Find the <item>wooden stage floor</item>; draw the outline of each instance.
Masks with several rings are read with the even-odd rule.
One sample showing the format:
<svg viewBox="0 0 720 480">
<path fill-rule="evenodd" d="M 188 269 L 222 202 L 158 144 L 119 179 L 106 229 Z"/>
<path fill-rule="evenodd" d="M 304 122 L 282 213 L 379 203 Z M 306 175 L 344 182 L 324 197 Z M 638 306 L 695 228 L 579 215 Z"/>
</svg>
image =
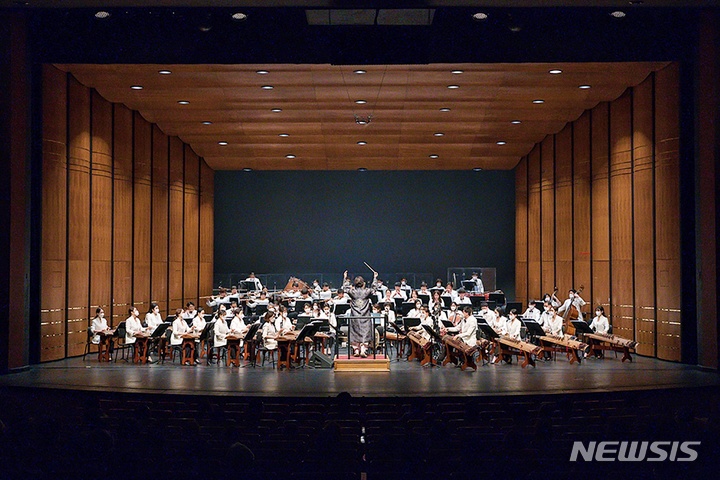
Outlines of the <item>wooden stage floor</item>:
<svg viewBox="0 0 720 480">
<path fill-rule="evenodd" d="M 611 353 L 604 360 L 590 359 L 571 365 L 564 357 L 550 362 L 539 362 L 536 368 L 521 368 L 517 363 L 481 366 L 477 371 L 463 371 L 451 366 L 429 368 L 404 361 L 391 361 L 389 372 L 335 372 L 331 369 L 304 368 L 278 371 L 269 365 L 239 368 L 214 365 L 181 366 L 177 363 L 138 365 L 124 362 L 99 364 L 95 356 L 69 359 L 32 366 L 26 371 L 0 376 L 0 387 L 30 387 L 136 393 L 224 396 L 307 397 L 333 397 L 344 391 L 356 397 L 455 397 L 584 393 L 677 388 L 719 387 L 720 379 L 718 373 L 686 365 L 635 356 L 632 363 L 623 363 Z"/>
</svg>

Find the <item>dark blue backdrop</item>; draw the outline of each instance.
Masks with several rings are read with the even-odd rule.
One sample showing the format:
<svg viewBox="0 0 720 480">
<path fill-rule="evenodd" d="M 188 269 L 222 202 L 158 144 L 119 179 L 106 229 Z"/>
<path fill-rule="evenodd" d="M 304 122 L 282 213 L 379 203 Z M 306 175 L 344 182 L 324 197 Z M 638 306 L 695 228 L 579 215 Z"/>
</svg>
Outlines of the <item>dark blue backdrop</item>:
<svg viewBox="0 0 720 480">
<path fill-rule="evenodd" d="M 513 171 L 253 171 L 217 171 L 215 177 L 215 275 L 254 271 L 263 273 L 284 272 L 341 272 L 345 269 L 365 274 L 364 260 L 380 272 L 430 272 L 445 280 L 447 267 L 477 266 L 497 268 L 497 287 L 514 292 L 515 185 Z"/>
</svg>

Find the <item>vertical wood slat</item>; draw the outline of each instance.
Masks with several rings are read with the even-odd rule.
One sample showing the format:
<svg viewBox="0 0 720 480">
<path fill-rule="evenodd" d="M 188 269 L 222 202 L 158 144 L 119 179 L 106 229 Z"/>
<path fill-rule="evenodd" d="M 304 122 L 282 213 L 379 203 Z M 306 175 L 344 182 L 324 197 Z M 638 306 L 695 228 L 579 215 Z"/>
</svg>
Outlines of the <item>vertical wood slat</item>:
<svg viewBox="0 0 720 480">
<path fill-rule="evenodd" d="M 133 112 L 122 105 L 114 105 L 114 135 L 113 152 L 114 164 L 113 183 L 114 187 L 113 198 L 113 287 L 112 322 L 114 326 L 127 317 L 128 309 L 132 301 L 133 261 L 133 168 L 132 164 L 133 132 Z"/>
<path fill-rule="evenodd" d="M 653 79 L 652 76 L 633 89 L 633 200 L 634 279 L 635 289 L 633 303 L 635 307 L 635 339 L 639 342 L 637 352 L 644 355 L 655 356 L 655 291 L 654 236 L 653 151 Z"/>
<path fill-rule="evenodd" d="M 573 217 L 572 202 L 573 198 L 572 183 L 572 124 L 567 124 L 565 128 L 555 135 L 555 231 L 556 235 L 555 248 L 555 280 L 554 285 L 558 286 L 560 294 L 575 286 L 573 279 Z"/>
<path fill-rule="evenodd" d="M 90 90 L 71 77 L 68 86 L 68 180 L 67 184 L 68 210 L 68 235 L 67 256 L 68 260 L 67 283 L 67 313 L 66 321 L 67 343 L 67 355 L 74 356 L 83 353 L 87 335 L 89 312 L 90 250 Z"/>
<path fill-rule="evenodd" d="M 515 229 L 516 247 L 516 270 L 515 274 L 516 282 L 516 301 L 526 302 L 528 299 L 528 253 L 527 249 L 528 245 L 528 192 L 527 169 L 527 157 L 523 157 L 515 169 L 516 203 L 516 225 Z"/>
<path fill-rule="evenodd" d="M 536 298 L 541 294 L 541 275 L 542 271 L 541 262 L 541 234 L 540 211 L 540 149 L 538 144 L 529 154 L 527 166 L 528 170 L 528 256 L 527 299 Z"/>
<path fill-rule="evenodd" d="M 556 282 L 555 275 L 555 169 L 554 135 L 549 135 L 541 143 L 541 185 L 540 189 L 541 201 L 540 231 L 541 235 L 541 289 L 539 293 L 552 292 Z"/>
<path fill-rule="evenodd" d="M 168 256 L 168 294 L 170 311 L 183 305 L 183 225 L 184 203 L 183 173 L 184 169 L 183 148 L 182 142 L 174 136 L 170 141 L 169 156 L 169 193 L 168 226 L 169 245 Z"/>
<path fill-rule="evenodd" d="M 168 138 L 157 126 L 153 126 L 152 193 L 152 226 L 151 230 L 152 246 L 152 258 L 151 299 L 158 303 L 162 316 L 168 315 L 168 288 L 167 284 L 168 272 Z"/>
<path fill-rule="evenodd" d="M 106 314 L 110 315 L 112 273 L 112 207 L 113 201 L 112 194 L 113 190 L 112 153 L 112 105 L 101 97 L 97 92 L 92 91 L 92 136 L 91 191 L 92 212 L 91 227 L 90 307 L 89 315 L 94 316 L 96 307 L 101 307 L 106 310 Z"/>
<path fill-rule="evenodd" d="M 199 222 L 200 234 L 200 282 L 199 289 L 201 295 L 210 295 L 213 287 L 214 238 L 214 171 L 206 164 L 204 160 L 201 160 L 200 183 L 200 218 Z"/>
<path fill-rule="evenodd" d="M 150 299 L 151 263 L 151 191 L 152 157 L 151 147 L 152 127 L 138 112 L 134 112 L 133 131 L 133 248 L 133 286 L 132 303 L 142 314 L 148 310 Z"/>
<path fill-rule="evenodd" d="M 679 69 L 677 64 L 672 64 L 655 74 L 655 207 L 656 269 L 657 283 L 656 287 L 657 309 L 657 356 L 662 359 L 679 361 L 681 357 L 680 345 L 681 305 L 680 231 L 679 152 Z"/>
<path fill-rule="evenodd" d="M 200 166 L 198 157 L 189 146 L 185 145 L 184 217 L 183 233 L 184 255 L 184 265 L 183 290 L 184 302 L 192 302 L 198 305 L 199 294 L 198 290 L 199 280 L 199 224 L 200 202 L 199 194 L 200 186 Z"/>
<path fill-rule="evenodd" d="M 632 221 L 633 217 L 632 192 L 632 151 L 631 147 L 632 133 L 631 108 L 632 96 L 629 91 L 612 103 L 610 121 L 610 204 L 611 240 L 612 323 L 614 333 L 626 338 L 634 338 L 633 277 L 633 266 Z"/>
<path fill-rule="evenodd" d="M 591 199 L 591 216 L 592 282 L 592 300 L 593 308 L 600 304 L 605 308 L 607 317 L 612 319 L 612 307 L 610 303 L 610 236 L 609 187 L 609 158 L 608 141 L 609 103 L 601 103 L 592 110 L 591 123 L 592 138 L 591 153 L 592 188 Z"/>
<path fill-rule="evenodd" d="M 66 260 L 67 256 L 66 225 L 67 139 L 67 103 L 66 74 L 51 66 L 43 65 L 42 113 L 43 117 L 42 161 L 42 223 L 40 321 L 41 348 L 40 361 L 56 360 L 65 357 Z"/>
<path fill-rule="evenodd" d="M 594 298 L 591 280 L 591 239 L 590 235 L 591 211 L 591 188 L 590 127 L 590 112 L 586 111 L 573 125 L 573 228 L 572 232 L 573 238 L 573 276 L 575 285 L 585 285 L 582 297 L 591 304 Z M 594 306 L 588 308 L 589 313 L 593 311 Z"/>
</svg>

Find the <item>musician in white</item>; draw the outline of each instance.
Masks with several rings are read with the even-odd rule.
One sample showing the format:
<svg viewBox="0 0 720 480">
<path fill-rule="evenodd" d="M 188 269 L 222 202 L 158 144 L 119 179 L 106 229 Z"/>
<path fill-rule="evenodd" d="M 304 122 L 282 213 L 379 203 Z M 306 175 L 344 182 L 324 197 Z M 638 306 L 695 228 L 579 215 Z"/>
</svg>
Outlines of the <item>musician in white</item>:
<svg viewBox="0 0 720 480">
<path fill-rule="evenodd" d="M 264 317 L 264 322 L 262 328 L 262 332 L 263 346 L 268 350 L 274 350 L 278 348 L 277 340 L 278 332 L 273 322 L 274 316 L 273 312 L 267 312 Z"/>
<path fill-rule="evenodd" d="M 537 321 L 538 324 L 542 327 L 544 327 L 549 321 L 551 317 L 549 311 L 551 307 L 554 308 L 554 307 L 549 301 L 545 301 L 544 303 L 544 307 L 543 311 Z"/>
<path fill-rule="evenodd" d="M 186 307 L 186 308 L 182 314 L 183 318 L 190 324 L 197 315 L 197 311 L 194 303 L 192 302 L 187 302 Z"/>
<path fill-rule="evenodd" d="M 379 302 L 384 300 L 386 292 L 390 289 L 385 285 L 382 279 L 378 279 L 377 282 L 378 283 L 377 288 L 377 298 Z"/>
<path fill-rule="evenodd" d="M 472 314 L 472 307 L 468 306 L 462 307 L 462 314 L 463 318 L 459 325 L 453 327 L 449 327 L 445 329 L 441 329 L 441 335 L 445 335 L 447 333 L 457 332 L 456 337 L 462 339 L 467 345 L 474 346 L 477 340 L 476 338 L 478 321 Z"/>
<path fill-rule="evenodd" d="M 448 282 L 442 294 L 443 297 L 448 296 L 454 301 L 457 303 L 459 298 L 457 292 L 454 290 L 454 286 L 452 282 Z"/>
<path fill-rule="evenodd" d="M 267 297 L 267 292 L 265 291 L 261 291 L 258 298 L 255 300 L 256 305 L 269 305 L 270 301 Z"/>
<path fill-rule="evenodd" d="M 93 334 L 91 341 L 94 344 L 100 344 L 100 332 L 105 332 L 110 330 L 107 321 L 105 317 L 104 311 L 100 306 L 96 310 L 96 316 L 93 318 L 90 329 Z M 107 342 L 111 345 L 113 343 Z"/>
<path fill-rule="evenodd" d="M 402 291 L 405 292 L 405 293 L 408 298 L 413 290 L 411 286 L 407 284 L 407 279 L 403 277 L 400 282 Z"/>
<path fill-rule="evenodd" d="M 425 325 L 431 328 L 433 327 L 433 320 L 431 315 L 427 306 L 422 306 L 420 303 L 419 311 L 420 325 L 413 327 L 409 328 L 416 331 L 427 340 L 431 340 L 431 336 L 422 325 Z"/>
<path fill-rule="evenodd" d="M 563 336 L 563 319 L 561 316 L 557 315 L 555 309 L 550 305 L 549 312 L 549 319 L 543 327 L 544 330 L 547 334 L 555 336 Z"/>
<path fill-rule="evenodd" d="M 422 304 L 422 303 L 419 299 L 415 304 L 414 308 L 410 310 L 406 316 L 408 318 L 421 318 Z M 428 312 L 429 314 L 429 309 Z"/>
<path fill-rule="evenodd" d="M 230 333 L 230 330 L 224 317 L 219 317 L 214 326 L 214 340 L 213 347 L 219 349 L 227 346 L 227 337 Z"/>
<path fill-rule="evenodd" d="M 131 307 L 129 310 L 129 317 L 125 321 L 126 334 L 125 339 L 125 344 L 134 344 L 136 341 L 135 335 L 140 333 L 144 330 L 141 322 L 139 318 L 139 313 L 136 307 Z"/>
<path fill-rule="evenodd" d="M 233 312 L 233 317 L 229 327 L 229 334 L 240 336 L 244 336 L 250 326 L 245 323 L 243 314 L 241 308 L 236 308 Z"/>
<path fill-rule="evenodd" d="M 190 329 L 185 319 L 182 314 L 183 312 L 181 308 L 176 309 L 176 317 L 172 325 L 172 334 L 170 338 L 170 342 L 171 346 L 177 346 L 181 345 L 183 340 L 182 335 L 189 333 Z"/>
<path fill-rule="evenodd" d="M 561 302 L 555 294 L 555 292 L 553 292 L 553 294 L 546 293 L 543 297 L 543 302 L 549 302 L 556 310 L 561 306 Z"/>
<path fill-rule="evenodd" d="M 263 288 L 262 284 L 258 278 L 256 278 L 254 272 L 251 272 L 248 278 L 245 279 L 245 282 L 250 284 L 254 284 L 254 288 L 252 288 L 252 290 L 257 291 L 259 291 L 263 289 Z"/>
<path fill-rule="evenodd" d="M 201 306 L 198 310 L 198 314 L 193 318 L 192 323 L 190 327 L 191 332 L 198 333 L 202 333 L 207 323 L 204 314 L 204 310 Z"/>
<path fill-rule="evenodd" d="M 394 300 L 396 298 L 400 298 L 404 301 L 408 299 L 407 298 L 406 292 L 401 289 L 401 284 L 400 282 L 396 282 L 394 286 L 394 289 L 391 294 L 391 298 Z"/>
<path fill-rule="evenodd" d="M 313 320 L 320 319 L 320 320 L 328 318 L 324 311 L 317 302 L 312 305 L 311 317 L 312 315 Z"/>
<path fill-rule="evenodd" d="M 332 297 L 332 292 L 329 287 L 328 283 L 324 282 L 321 289 L 318 293 L 318 298 L 321 300 L 326 301 L 331 299 Z"/>
<path fill-rule="evenodd" d="M 526 319 L 531 319 L 537 321 L 539 320 L 541 313 L 536 307 L 534 300 L 529 300 L 527 309 L 525 311 L 522 316 Z"/>
<path fill-rule="evenodd" d="M 476 284 L 473 288 L 473 292 L 471 293 L 480 293 L 480 294 L 484 293 L 484 285 L 477 272 L 473 272 L 472 275 L 471 280 Z"/>
<path fill-rule="evenodd" d="M 333 304 L 346 304 L 349 302 L 349 298 L 345 295 L 345 293 L 342 289 L 338 289 L 336 296 L 332 299 Z"/>
<path fill-rule="evenodd" d="M 394 303 L 390 302 L 384 302 L 382 313 L 385 318 L 387 325 L 392 325 L 396 320 L 396 315 L 393 309 Z"/>
<path fill-rule="evenodd" d="M 436 285 L 429 289 L 432 291 L 438 290 L 441 292 L 443 292 L 445 290 L 442 284 L 442 280 L 439 278 L 437 279 L 436 280 Z"/>
<path fill-rule="evenodd" d="M 590 324 L 590 328 L 597 333 L 602 334 L 608 334 L 609 330 L 609 323 L 604 311 L 604 306 L 598 305 L 595 310 L 595 316 L 592 320 Z"/>
<path fill-rule="evenodd" d="M 521 327 L 521 323 L 517 316 L 517 312 L 514 308 L 508 313 L 508 318 L 505 329 L 507 335 L 514 339 L 519 340 L 520 338 Z"/>
<path fill-rule="evenodd" d="M 483 321 L 489 325 L 491 325 L 495 323 L 497 319 L 496 315 L 493 311 L 489 310 L 488 303 L 483 301 L 481 304 L 481 309 L 478 315 L 479 317 L 478 321 Z"/>
<path fill-rule="evenodd" d="M 447 318 L 454 326 L 458 326 L 464 318 L 463 314 L 461 309 L 458 309 L 457 303 L 452 302 L 450 306 L 449 312 L 447 314 Z"/>
<path fill-rule="evenodd" d="M 289 290 L 283 292 L 282 295 L 286 298 L 297 298 L 301 296 L 301 293 L 298 282 L 294 282 Z"/>
<path fill-rule="evenodd" d="M 470 298 L 466 291 L 463 289 L 459 289 L 458 292 L 458 298 L 456 303 L 461 306 L 466 305 L 471 305 L 472 303 Z"/>
<path fill-rule="evenodd" d="M 583 320 L 582 308 L 586 303 L 574 289 L 570 289 L 568 293 L 568 297 L 565 301 L 562 306 L 557 309 L 557 314 L 564 315 L 565 311 L 570 309 L 571 305 L 577 309 L 578 315 L 578 320 Z"/>
<path fill-rule="evenodd" d="M 488 325 L 499 335 L 507 335 L 507 318 L 501 314 L 500 308 L 496 308 L 493 315 L 488 315 Z"/>
<path fill-rule="evenodd" d="M 275 325 L 276 329 L 281 335 L 293 329 L 293 325 L 290 319 L 287 314 L 287 308 L 281 305 L 279 309 L 278 313 L 275 319 Z"/>
<path fill-rule="evenodd" d="M 160 313 L 160 310 L 158 304 L 154 302 L 151 302 L 149 311 L 145 314 L 145 322 L 147 329 L 150 333 L 154 332 L 157 327 L 163 323 Z"/>
<path fill-rule="evenodd" d="M 432 291 L 428 289 L 427 284 L 426 282 L 422 282 L 420 288 L 417 292 L 418 292 L 418 295 L 427 295 L 430 299 L 432 296 Z"/>
<path fill-rule="evenodd" d="M 442 291 L 434 290 L 433 289 L 431 297 L 428 304 L 429 309 L 433 311 L 437 308 L 444 308 L 444 303 L 441 296 Z M 457 302 L 450 302 L 455 303 L 457 307 Z"/>
<path fill-rule="evenodd" d="M 392 297 L 393 290 L 389 289 L 385 291 L 385 295 L 383 299 L 378 303 L 390 303 L 394 305 L 394 301 Z"/>
<path fill-rule="evenodd" d="M 215 308 L 221 304 L 230 304 L 230 298 L 227 294 L 227 290 L 221 286 L 219 289 L 218 296 L 211 297 L 206 303 L 209 307 Z"/>
</svg>

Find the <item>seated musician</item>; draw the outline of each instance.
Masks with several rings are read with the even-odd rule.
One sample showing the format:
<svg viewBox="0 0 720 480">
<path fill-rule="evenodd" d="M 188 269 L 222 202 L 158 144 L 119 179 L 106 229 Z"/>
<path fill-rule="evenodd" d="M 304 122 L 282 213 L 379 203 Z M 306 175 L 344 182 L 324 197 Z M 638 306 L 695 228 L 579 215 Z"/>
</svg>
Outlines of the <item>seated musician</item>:
<svg viewBox="0 0 720 480">
<path fill-rule="evenodd" d="M 277 341 L 278 331 L 274 323 L 274 314 L 271 312 L 267 312 L 264 317 L 264 321 L 261 332 L 263 343 L 264 348 L 268 350 L 275 350 L 278 346 Z"/>
<path fill-rule="evenodd" d="M 394 301 L 392 297 L 394 290 L 387 289 L 385 292 L 384 298 L 378 303 L 386 304 L 384 303 L 393 303 Z"/>
<path fill-rule="evenodd" d="M 321 286 L 318 279 L 314 279 L 310 291 L 311 296 L 314 298 L 318 298 L 318 295 L 321 290 Z"/>
<path fill-rule="evenodd" d="M 256 299 L 255 303 L 258 305 L 269 305 L 269 300 L 267 296 L 267 292 L 264 290 L 259 293 L 259 297 Z"/>
<path fill-rule="evenodd" d="M 126 326 L 125 324 L 126 331 L 125 344 L 134 344 L 136 341 L 135 335 L 145 331 L 139 318 L 139 313 L 136 307 L 130 307 L 129 310 L 129 317 L 125 320 Z"/>
<path fill-rule="evenodd" d="M 159 325 L 163 323 L 158 304 L 154 302 L 151 302 L 149 311 L 145 314 L 145 323 L 148 332 L 153 333 Z"/>
<path fill-rule="evenodd" d="M 563 304 L 557 310 L 558 314 L 562 315 L 573 306 L 577 310 L 578 314 L 577 320 L 583 320 L 582 308 L 586 303 L 579 295 L 575 289 L 570 289 L 568 292 L 568 297 Z"/>
<path fill-rule="evenodd" d="M 443 320 L 447 320 L 447 315 L 441 304 L 437 303 L 433 305 L 433 309 L 428 307 L 434 319 L 440 322 Z"/>
<path fill-rule="evenodd" d="M 277 332 L 281 335 L 289 331 L 293 330 L 293 324 L 291 320 L 288 316 L 287 308 L 284 305 L 279 306 L 277 315 L 275 319 L 275 325 Z"/>
<path fill-rule="evenodd" d="M 554 292 L 553 294 L 545 293 L 543 297 L 543 302 L 548 302 L 557 310 L 561 305 L 561 303 L 557 296 L 556 296 Z"/>
<path fill-rule="evenodd" d="M 250 284 L 254 284 L 254 288 L 251 290 L 258 291 L 259 291 L 263 289 L 262 283 L 260 281 L 255 275 L 254 272 L 251 272 L 248 278 L 245 279 L 245 283 L 246 282 Z"/>
<path fill-rule="evenodd" d="M 462 309 L 458 309 L 457 303 L 452 302 L 450 306 L 450 310 L 447 314 L 447 319 L 452 323 L 454 327 L 458 326 L 464 318 L 462 313 Z"/>
<path fill-rule="evenodd" d="M 320 319 L 326 319 L 328 318 L 323 309 L 322 309 L 320 304 L 316 302 L 312 306 L 311 312 L 311 316 L 313 320 Z"/>
<path fill-rule="evenodd" d="M 522 316 L 526 319 L 531 319 L 537 321 L 539 320 L 541 312 L 537 309 L 534 300 L 528 300 L 528 306 Z"/>
<path fill-rule="evenodd" d="M 309 290 L 307 288 L 303 288 L 300 292 L 300 296 L 296 298 L 298 299 L 296 300 L 300 300 L 312 302 L 313 300 Z"/>
<path fill-rule="evenodd" d="M 301 296 L 301 292 L 300 290 L 299 283 L 298 282 L 294 282 L 289 290 L 283 292 L 283 296 L 287 298 L 297 298 Z"/>
<path fill-rule="evenodd" d="M 331 291 L 328 283 L 324 282 L 321 289 L 318 293 L 318 297 L 320 300 L 327 301 L 331 299 L 332 297 L 332 291 Z"/>
<path fill-rule="evenodd" d="M 440 333 L 443 336 L 450 333 L 456 333 L 457 338 L 462 339 L 467 345 L 474 346 L 477 340 L 477 329 L 478 321 L 473 315 L 472 306 L 464 306 L 461 310 L 462 319 L 458 325 L 453 327 L 443 328 Z"/>
<path fill-rule="evenodd" d="M 419 299 L 415 302 L 415 306 L 414 308 L 410 310 L 406 316 L 408 318 L 420 318 L 421 316 L 422 307 L 422 303 Z"/>
<path fill-rule="evenodd" d="M 549 335 L 556 336 L 563 336 L 563 318 L 557 314 L 554 308 L 550 306 L 548 311 L 550 316 L 543 327 L 544 331 Z"/>
<path fill-rule="evenodd" d="M 472 292 L 473 293 L 481 294 L 484 293 L 484 286 L 482 281 L 479 277 L 479 274 L 476 272 L 472 272 L 471 280 L 475 283 Z"/>
<path fill-rule="evenodd" d="M 100 332 L 109 332 L 110 329 L 106 320 L 104 311 L 100 306 L 96 310 L 96 314 L 92 321 L 90 329 L 93 335 L 91 342 L 96 345 L 100 343 Z M 112 352 L 113 343 L 109 341 L 109 351 Z"/>
<path fill-rule="evenodd" d="M 182 313 L 182 309 L 178 308 L 176 311 L 176 317 L 172 325 L 172 333 L 170 337 L 170 342 L 171 346 L 180 346 L 183 342 L 182 335 L 189 333 L 190 329 L 185 318 L 183 317 Z"/>
<path fill-rule="evenodd" d="M 237 286 L 233 285 L 234 286 L 231 286 L 230 292 L 228 296 L 231 297 L 239 297 L 239 294 Z"/>
<path fill-rule="evenodd" d="M 490 327 L 499 335 L 507 335 L 507 319 L 501 312 L 500 308 L 496 308 L 493 313 L 495 315 L 487 315 L 488 319 L 487 322 Z"/>
<path fill-rule="evenodd" d="M 495 313 L 490 310 L 487 302 L 481 302 L 481 309 L 478 315 L 478 320 L 491 325 L 495 323 L 497 319 Z"/>
<path fill-rule="evenodd" d="M 505 323 L 505 330 L 507 335 L 514 339 L 520 340 L 521 322 L 518 318 L 516 309 L 513 309 L 509 312 L 507 321 Z"/>
<path fill-rule="evenodd" d="M 332 300 L 333 305 L 342 304 L 347 304 L 349 301 L 349 299 L 345 294 L 344 290 L 340 289 L 339 288 L 336 295 Z"/>
<path fill-rule="evenodd" d="M 229 327 L 224 316 L 220 316 L 216 321 L 214 325 L 213 334 L 213 347 L 218 349 L 218 360 L 220 357 L 220 351 L 223 347 L 227 348 L 227 337 L 231 332 Z"/>
<path fill-rule="evenodd" d="M 306 303 L 304 306 L 303 312 L 300 312 L 298 316 L 308 317 L 312 317 L 312 308 L 311 304 Z M 293 322 L 296 323 L 296 321 Z"/>
<path fill-rule="evenodd" d="M 197 309 L 198 313 L 193 320 L 190 326 L 191 332 L 200 333 L 205 329 L 206 323 L 204 315 L 204 310 L 202 306 Z"/>
<path fill-rule="evenodd" d="M 197 311 L 194 303 L 192 302 L 187 302 L 185 311 L 182 314 L 183 318 L 190 324 L 197 314 Z"/>
<path fill-rule="evenodd" d="M 404 291 L 407 297 L 410 298 L 411 293 L 413 289 L 407 282 L 407 280 L 404 276 L 400 281 L 401 286 L 401 290 Z"/>
<path fill-rule="evenodd" d="M 426 282 L 422 282 L 419 290 L 418 291 L 418 295 L 427 295 L 428 297 L 432 297 L 432 292 L 429 290 Z"/>
<path fill-rule="evenodd" d="M 377 288 L 376 286 L 377 294 L 377 301 L 380 302 L 384 301 L 385 295 L 388 290 L 389 290 L 387 286 L 385 285 L 383 280 L 378 278 L 377 281 Z"/>
<path fill-rule="evenodd" d="M 433 319 L 431 315 L 427 306 L 422 306 L 420 303 L 419 311 L 420 325 L 410 328 L 416 331 L 427 340 L 431 340 L 432 339 L 430 335 L 423 326 L 424 325 L 428 326 L 432 328 L 434 325 Z"/>
<path fill-rule="evenodd" d="M 243 336 L 247 331 L 250 326 L 245 323 L 243 314 L 241 308 L 236 308 L 233 312 L 233 317 L 230 324 L 228 333 L 234 335 L 239 336 Z"/>
<path fill-rule="evenodd" d="M 395 323 L 396 319 L 396 315 L 393 309 L 395 303 L 391 302 L 385 302 L 382 311 L 382 315 L 385 317 L 386 323 L 389 327 Z"/>
<path fill-rule="evenodd" d="M 595 310 L 595 316 L 592 320 L 589 326 L 595 332 L 601 334 L 608 334 L 609 330 L 609 323 L 604 311 L 604 306 L 598 305 Z"/>
<path fill-rule="evenodd" d="M 471 305 L 472 303 L 470 298 L 466 291 L 467 290 L 460 288 L 457 293 L 458 294 L 458 298 L 456 303 L 461 306 L 466 305 Z"/>
<path fill-rule="evenodd" d="M 446 285 L 445 289 L 442 293 L 441 295 L 445 297 L 449 296 L 451 299 L 457 303 L 459 298 L 457 292 L 454 290 L 454 286 L 453 282 L 448 282 Z"/>
<path fill-rule="evenodd" d="M 442 281 L 439 277 L 436 281 L 435 286 L 429 289 L 432 291 L 438 290 L 442 293 L 445 289 L 443 286 Z"/>
<path fill-rule="evenodd" d="M 542 312 L 537 320 L 537 322 L 540 326 L 544 328 L 544 327 L 549 321 L 551 317 L 549 311 L 551 307 L 555 308 L 550 301 L 545 301 L 543 306 L 544 308 Z"/>
<path fill-rule="evenodd" d="M 227 290 L 221 286 L 219 289 L 218 296 L 213 296 L 206 302 L 207 306 L 214 308 L 222 304 L 229 304 L 231 298 L 227 294 Z"/>
<path fill-rule="evenodd" d="M 428 306 L 431 311 L 435 310 L 439 304 L 439 308 L 444 308 L 444 304 L 441 295 L 442 292 L 438 290 L 433 290 L 431 297 L 429 301 Z"/>
<path fill-rule="evenodd" d="M 401 284 L 400 282 L 396 282 L 394 286 L 394 290 L 391 293 L 391 299 L 400 298 L 404 299 L 403 300 L 403 301 L 407 300 L 407 296 L 405 292 L 401 288 Z"/>
</svg>

